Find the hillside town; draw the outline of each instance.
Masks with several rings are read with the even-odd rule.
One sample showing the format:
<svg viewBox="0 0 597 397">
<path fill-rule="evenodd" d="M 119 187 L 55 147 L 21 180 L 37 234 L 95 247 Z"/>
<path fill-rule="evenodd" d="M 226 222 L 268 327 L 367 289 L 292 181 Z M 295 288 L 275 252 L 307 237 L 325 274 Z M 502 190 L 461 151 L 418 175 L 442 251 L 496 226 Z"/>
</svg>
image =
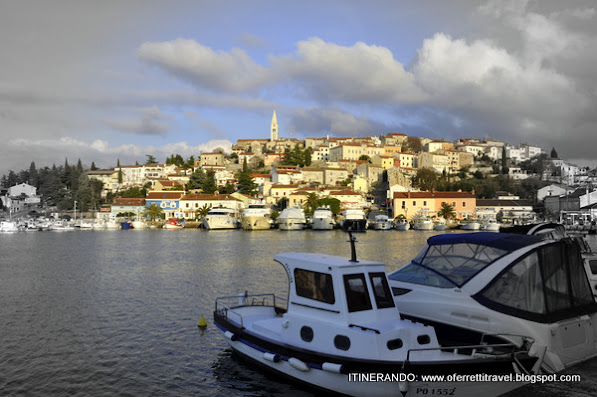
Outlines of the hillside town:
<svg viewBox="0 0 597 397">
<path fill-rule="evenodd" d="M 149 154 L 146 164 L 118 165 L 114 168 L 82 170 L 88 180 L 95 182 L 100 197 L 92 204 L 79 200 L 79 217 L 112 221 L 124 214 L 132 218 L 145 217 L 147 207 L 154 205 L 161 209 L 160 218 L 196 221 L 211 208 L 229 208 L 239 212 L 252 205 L 268 204 L 280 211 L 287 207 L 304 208 L 311 216 L 317 205 L 313 201 L 324 199 L 336 200 L 335 216 L 347 210 L 358 209 L 371 214 L 386 214 L 391 219 L 400 218 L 410 220 L 423 216 L 434 219 L 449 218 L 453 221 L 496 220 L 502 224 L 534 223 L 538 218 L 555 220 L 574 227 L 589 225 L 597 218 L 597 191 L 592 190 L 597 178 L 597 171 L 578 167 L 558 158 L 554 148 L 549 156 L 538 146 L 523 143 L 516 146 L 492 139 L 462 138 L 452 141 L 413 137 L 393 132 L 367 137 L 324 137 L 300 139 L 280 137 L 277 116 L 274 110 L 270 126 L 270 138 L 239 139 L 228 154 L 223 150 L 201 153 L 185 162 L 180 155 L 173 155 L 164 163 L 159 163 Z M 72 208 L 59 208 L 47 203 L 28 180 L 3 188 L 0 193 L 3 212 L 9 216 L 50 210 L 55 216 L 67 214 L 76 218 L 77 204 L 76 197 L 71 198 Z M 513 191 L 482 188 L 483 192 L 475 191 L 475 185 L 462 182 L 489 180 L 508 180 L 510 188 L 534 180 L 531 197 L 527 186 L 522 189 L 526 197 Z M 213 182 L 210 188 L 196 182 L 198 178 L 204 181 L 207 175 Z M 138 195 L 122 194 L 137 189 Z M 5 175 L 3 185 L 10 184 Z M 442 210 L 447 204 L 449 211 Z"/>
</svg>

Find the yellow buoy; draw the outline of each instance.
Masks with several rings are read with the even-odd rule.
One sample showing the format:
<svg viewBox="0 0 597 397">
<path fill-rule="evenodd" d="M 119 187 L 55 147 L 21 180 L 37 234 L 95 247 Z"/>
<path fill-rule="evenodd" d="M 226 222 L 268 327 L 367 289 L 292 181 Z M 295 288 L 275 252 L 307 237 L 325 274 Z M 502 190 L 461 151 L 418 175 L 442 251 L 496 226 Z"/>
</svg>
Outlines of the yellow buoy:
<svg viewBox="0 0 597 397">
<path fill-rule="evenodd" d="M 202 314 L 199 322 L 198 325 L 199 328 L 205 328 L 207 327 L 207 323 L 206 320 L 205 320 L 203 315 Z"/>
</svg>

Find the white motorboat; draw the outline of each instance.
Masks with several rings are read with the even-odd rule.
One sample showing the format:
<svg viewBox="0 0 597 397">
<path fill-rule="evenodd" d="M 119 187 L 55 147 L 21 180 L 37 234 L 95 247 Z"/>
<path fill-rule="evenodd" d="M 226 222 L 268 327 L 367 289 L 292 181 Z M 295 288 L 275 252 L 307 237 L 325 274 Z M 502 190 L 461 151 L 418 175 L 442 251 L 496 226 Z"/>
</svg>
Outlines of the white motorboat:
<svg viewBox="0 0 597 397">
<path fill-rule="evenodd" d="M 214 321 L 233 351 L 274 373 L 301 382 L 326 393 L 334 392 L 352 396 L 413 396 L 417 395 L 496 396 L 521 386 L 521 382 L 455 382 L 443 377 L 444 382 L 422 378 L 428 375 L 446 376 L 455 374 L 474 376 L 482 375 L 514 377 L 517 372 L 534 373 L 541 363 L 541 357 L 529 356 L 528 345 L 518 347 L 512 343 L 467 345 L 469 351 L 465 353 L 454 346 L 447 348 L 439 344 L 433 327 L 401 319 L 400 314 L 392 298 L 383 263 L 357 260 L 353 244 L 351 258 L 311 253 L 291 253 L 275 255 L 274 259 L 284 268 L 288 277 L 288 298 L 284 300 L 272 294 L 250 295 L 247 291 L 243 294 L 216 298 Z"/>
<path fill-rule="evenodd" d="M 206 216 L 202 219 L 202 223 L 205 228 L 209 230 L 224 229 L 236 229 L 240 227 L 239 215 L 238 211 L 230 208 L 222 207 L 217 207 L 210 210 Z"/>
<path fill-rule="evenodd" d="M 7 233 L 17 232 L 19 230 L 16 222 L 8 221 L 0 221 L 0 232 Z"/>
<path fill-rule="evenodd" d="M 497 232 L 499 231 L 501 226 L 499 222 L 497 222 L 497 220 L 493 218 L 487 218 L 489 219 L 484 219 L 482 224 L 480 225 L 481 230 Z"/>
<path fill-rule="evenodd" d="M 139 220 L 134 220 L 131 222 L 132 228 L 137 230 L 140 229 L 144 229 L 148 228 L 148 226 L 146 222 Z"/>
<path fill-rule="evenodd" d="M 389 230 L 393 229 L 393 221 L 389 219 L 387 215 L 383 214 L 380 214 L 375 216 L 372 226 L 373 230 Z"/>
<path fill-rule="evenodd" d="M 105 222 L 105 228 L 111 230 L 121 229 L 121 223 L 114 220 L 109 220 Z"/>
<path fill-rule="evenodd" d="M 75 227 L 73 226 L 68 222 L 64 220 L 57 220 L 52 223 L 49 228 L 50 231 L 71 231 L 75 230 Z"/>
<path fill-rule="evenodd" d="M 92 223 L 92 229 L 95 230 L 102 230 L 106 229 L 106 221 L 103 219 L 95 219 Z"/>
<path fill-rule="evenodd" d="M 476 221 L 466 221 L 461 224 L 461 230 L 466 230 L 470 231 L 479 230 L 480 228 L 480 223 Z"/>
<path fill-rule="evenodd" d="M 433 230 L 438 231 L 445 231 L 447 228 L 446 221 L 442 218 L 440 218 L 436 220 L 433 225 Z"/>
<path fill-rule="evenodd" d="M 312 230 L 332 230 L 336 223 L 334 219 L 333 213 L 329 206 L 325 206 L 327 207 L 322 207 L 316 208 L 313 213 L 312 220 Z"/>
<path fill-rule="evenodd" d="M 422 230 L 426 231 L 433 230 L 434 225 L 433 220 L 429 217 L 425 215 L 420 215 L 415 217 L 413 221 L 413 229 L 416 230 Z"/>
<path fill-rule="evenodd" d="M 366 232 L 368 222 L 367 221 L 366 216 L 363 210 L 359 208 L 357 209 L 351 209 L 349 208 L 344 211 L 342 215 L 341 225 L 343 230 L 345 231 L 362 232 Z"/>
<path fill-rule="evenodd" d="M 285 208 L 280 214 L 277 220 L 278 226 L 280 230 L 301 230 L 305 228 L 307 221 L 303 209 L 297 208 L 291 207 L 293 208 Z"/>
<path fill-rule="evenodd" d="M 180 220 L 176 218 L 171 218 L 166 221 L 166 222 L 162 227 L 163 229 L 176 230 L 183 229 L 185 225 L 186 222 L 184 220 Z"/>
<path fill-rule="evenodd" d="M 585 270 L 579 245 L 569 239 L 552 240 L 533 235 L 512 234 L 488 232 L 437 235 L 429 238 L 426 245 L 410 263 L 389 276 L 391 286 L 402 315 L 406 318 L 436 327 L 440 344 L 460 344 L 465 340 L 477 343 L 485 336 L 492 335 L 492 341 L 506 341 L 519 344 L 526 340 L 534 340 L 537 347 L 545 351 L 543 370 L 549 373 L 556 372 L 593 357 L 597 357 L 595 338 L 597 334 L 597 308 Z"/>
<path fill-rule="evenodd" d="M 272 227 L 273 221 L 271 217 L 272 211 L 272 207 L 265 204 L 251 204 L 247 209 L 243 210 L 241 218 L 241 225 L 244 230 L 268 230 Z"/>
<path fill-rule="evenodd" d="M 81 219 L 79 220 L 74 222 L 74 227 L 83 230 L 90 230 L 94 227 L 93 226 L 92 222 Z"/>
<path fill-rule="evenodd" d="M 408 220 L 403 218 L 401 219 L 399 219 L 395 220 L 395 228 L 400 231 L 406 231 L 410 229 L 410 224 Z"/>
</svg>

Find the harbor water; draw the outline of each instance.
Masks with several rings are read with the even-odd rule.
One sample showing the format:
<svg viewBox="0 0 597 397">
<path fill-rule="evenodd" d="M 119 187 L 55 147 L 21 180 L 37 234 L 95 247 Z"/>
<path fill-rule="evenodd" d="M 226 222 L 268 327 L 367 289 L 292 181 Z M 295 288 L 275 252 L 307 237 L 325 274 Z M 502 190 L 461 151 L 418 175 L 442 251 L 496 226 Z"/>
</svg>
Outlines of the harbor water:
<svg viewBox="0 0 597 397">
<path fill-rule="evenodd" d="M 187 230 L 107 230 L 101 231 L 49 232 L 23 232 L 0 235 L 0 395 L 55 396 L 311 396 L 308 391 L 263 373 L 234 357 L 211 319 L 216 297 L 244 293 L 271 293 L 285 297 L 287 288 L 286 271 L 272 259 L 274 254 L 286 252 L 313 252 L 350 256 L 348 235 L 341 231 L 305 231 L 285 232 L 277 230 L 255 232 Z M 406 264 L 434 232 L 370 231 L 356 235 L 358 258 L 385 262 L 390 272 Z M 581 383 L 555 383 L 528 386 L 509 395 L 574 396 L 597 395 L 597 361 L 593 360 L 565 371 L 570 374 L 581 374 Z M 202 314 L 209 323 L 204 331 L 196 326 Z"/>
</svg>

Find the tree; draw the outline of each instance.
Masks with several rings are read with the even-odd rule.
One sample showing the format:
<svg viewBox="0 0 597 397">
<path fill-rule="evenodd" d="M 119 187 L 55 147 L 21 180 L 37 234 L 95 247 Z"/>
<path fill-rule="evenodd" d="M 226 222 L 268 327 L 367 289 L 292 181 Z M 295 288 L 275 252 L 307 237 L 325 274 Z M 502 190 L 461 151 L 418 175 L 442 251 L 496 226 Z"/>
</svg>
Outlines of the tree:
<svg viewBox="0 0 597 397">
<path fill-rule="evenodd" d="M 370 163 L 371 163 L 371 159 L 370 156 L 369 156 L 365 154 L 361 155 L 358 159 L 360 161 L 366 161 Z"/>
<path fill-rule="evenodd" d="M 122 170 L 121 168 L 119 159 L 117 159 L 118 177 L 118 184 L 122 184 L 123 182 L 123 175 Z"/>
<path fill-rule="evenodd" d="M 144 209 L 143 216 L 144 218 L 149 219 L 153 222 L 158 218 L 162 218 L 164 213 L 163 209 L 158 205 L 156 203 L 152 203 Z"/>
<path fill-rule="evenodd" d="M 239 192 L 245 194 L 253 196 L 257 195 L 258 191 L 257 189 L 258 187 L 254 180 L 251 176 L 251 172 L 247 165 L 246 158 L 244 158 L 242 170 L 237 176 L 238 182 L 237 186 Z"/>
<path fill-rule="evenodd" d="M 441 208 L 439 212 L 440 216 L 447 220 L 452 219 L 455 217 L 455 213 L 454 208 L 452 205 L 448 203 L 444 203 Z"/>
<path fill-rule="evenodd" d="M 39 187 L 39 183 L 38 174 L 36 167 L 35 162 L 31 162 L 31 164 L 29 170 L 29 183 L 30 185 L 35 187 Z"/>
<path fill-rule="evenodd" d="M 190 190 L 201 189 L 206 179 L 206 175 L 204 171 L 200 168 L 197 168 L 189 178 L 189 182 L 187 184 L 187 189 Z"/>
<path fill-rule="evenodd" d="M 203 206 L 195 211 L 196 217 L 197 220 L 203 218 L 208 214 L 211 209 L 211 206 L 207 204 L 204 204 Z"/>
<path fill-rule="evenodd" d="M 501 172 L 503 174 L 508 174 L 509 170 L 507 166 L 507 159 L 506 152 L 506 148 L 504 145 L 502 148 L 502 154 L 501 163 L 502 167 Z"/>
<path fill-rule="evenodd" d="M 555 159 L 559 159 L 558 154 L 554 147 L 553 146 L 550 154 L 550 158 Z"/>
<path fill-rule="evenodd" d="M 146 161 L 145 163 L 146 165 L 151 164 L 156 164 L 158 163 L 156 159 L 153 155 L 147 154 L 146 155 Z"/>
<path fill-rule="evenodd" d="M 98 169 L 93 161 L 92 162 L 90 168 L 91 171 L 94 171 Z"/>
<path fill-rule="evenodd" d="M 202 187 L 203 193 L 208 194 L 212 194 L 217 190 L 217 186 L 215 178 L 215 172 L 212 170 L 208 170 L 210 171 L 207 171 L 205 180 Z"/>
<path fill-rule="evenodd" d="M 319 206 L 319 199 L 317 194 L 313 192 L 312 192 L 308 194 L 305 205 L 307 214 L 309 215 L 313 214 L 314 210 Z"/>
<path fill-rule="evenodd" d="M 338 215 L 340 213 L 341 207 L 341 201 L 335 198 L 325 197 L 318 200 L 318 207 L 329 206 L 334 215 Z"/>
<path fill-rule="evenodd" d="M 415 137 L 407 137 L 407 141 L 405 147 L 405 151 L 416 153 L 420 152 L 422 148 L 421 141 L 419 138 Z"/>
<path fill-rule="evenodd" d="M 425 191 L 429 191 L 437 185 L 438 179 L 438 174 L 434 170 L 427 168 L 419 168 L 413 180 L 413 186 Z"/>
</svg>

